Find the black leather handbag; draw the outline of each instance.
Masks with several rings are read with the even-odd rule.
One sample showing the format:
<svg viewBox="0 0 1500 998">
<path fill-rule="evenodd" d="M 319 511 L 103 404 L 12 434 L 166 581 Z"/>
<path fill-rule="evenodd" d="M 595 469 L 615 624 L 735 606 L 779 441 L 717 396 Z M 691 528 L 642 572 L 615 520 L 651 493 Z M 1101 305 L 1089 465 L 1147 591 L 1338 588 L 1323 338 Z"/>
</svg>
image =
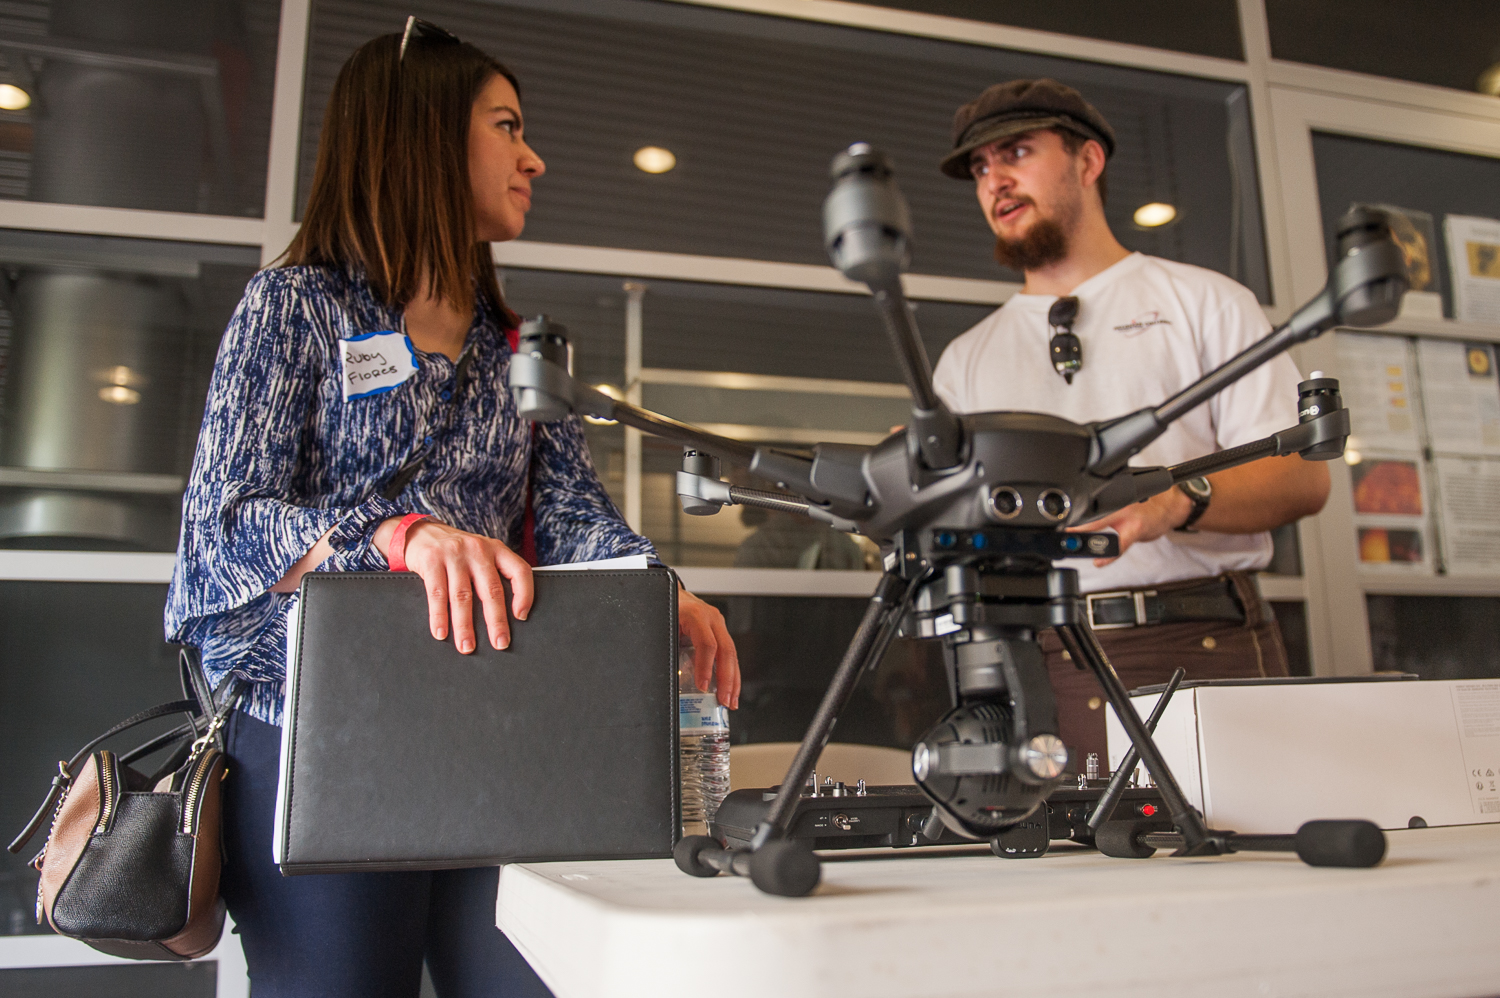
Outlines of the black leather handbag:
<svg viewBox="0 0 1500 998">
<path fill-rule="evenodd" d="M 37 921 L 110 955 L 139 959 L 191 960 L 212 951 L 222 933 L 225 911 L 218 889 L 221 861 L 220 783 L 227 771 L 221 730 L 239 696 L 239 681 L 230 676 L 217 690 L 209 690 L 193 650 L 184 648 L 180 661 L 186 699 L 158 705 L 128 718 L 85 745 L 70 761 L 62 762 L 45 801 L 22 833 L 8 847 L 18 853 L 52 814 L 52 824 L 45 844 L 30 864 L 41 873 L 37 902 Z M 189 720 L 126 753 L 96 748 L 103 741 L 145 722 L 182 712 Z M 141 773 L 130 764 L 161 749 L 171 749 L 155 773 Z"/>
</svg>

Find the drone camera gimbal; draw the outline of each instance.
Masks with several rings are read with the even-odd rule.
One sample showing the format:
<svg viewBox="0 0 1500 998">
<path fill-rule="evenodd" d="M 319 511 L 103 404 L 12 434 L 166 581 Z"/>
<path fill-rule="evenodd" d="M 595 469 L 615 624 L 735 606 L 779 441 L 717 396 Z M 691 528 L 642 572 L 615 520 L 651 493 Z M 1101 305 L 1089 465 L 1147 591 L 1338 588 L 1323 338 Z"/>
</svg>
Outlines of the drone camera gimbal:
<svg viewBox="0 0 1500 998">
<path fill-rule="evenodd" d="M 678 865 L 691 874 L 741 873 L 770 893 L 800 897 L 818 883 L 817 856 L 787 835 L 797 799 L 859 677 L 875 666 L 896 634 L 943 640 L 954 706 L 913 748 L 913 777 L 934 805 L 932 820 L 967 838 L 991 841 L 1032 814 L 1065 777 L 1071 754 L 1058 735 L 1057 705 L 1037 639 L 1038 631 L 1053 627 L 1076 664 L 1091 669 L 1167 804 L 1172 828 L 1143 828 L 1121 841 L 1113 828 L 1096 843 L 1111 855 L 1136 856 L 1169 846 L 1183 855 L 1218 855 L 1244 849 L 1296 850 L 1307 862 L 1323 865 L 1374 865 L 1384 853 L 1383 833 L 1367 822 L 1311 822 L 1296 836 L 1244 836 L 1209 829 L 1185 798 L 1095 636 L 1069 559 L 1118 556 L 1116 536 L 1077 528 L 1184 481 L 1277 454 L 1324 461 L 1341 456 L 1350 425 L 1335 379 L 1316 377 L 1299 385 L 1298 424 L 1264 439 L 1166 468 L 1128 464 L 1175 420 L 1285 350 L 1338 325 L 1365 327 L 1394 318 L 1407 285 L 1405 264 L 1382 212 L 1355 208 L 1340 223 L 1335 263 L 1324 290 L 1266 337 L 1157 406 L 1106 422 L 1083 424 L 1027 411 L 953 414 L 934 391 L 931 366 L 900 280 L 910 251 L 910 216 L 885 156 L 861 142 L 833 160 L 833 186 L 824 206 L 825 245 L 842 273 L 869 286 L 913 402 L 909 426 L 872 447 L 819 444 L 808 450 L 757 445 L 719 436 L 608 396 L 571 378 L 565 330 L 543 317 L 524 323 L 509 382 L 522 417 L 548 421 L 572 412 L 613 419 L 686 446 L 677 488 L 685 512 L 709 516 L 728 504 L 796 511 L 874 540 L 882 550 L 884 573 L 775 799 L 747 850 L 732 850 L 705 836 L 684 839 L 677 852 Z M 747 489 L 720 480 L 720 460 L 733 461 L 782 491 Z"/>
</svg>

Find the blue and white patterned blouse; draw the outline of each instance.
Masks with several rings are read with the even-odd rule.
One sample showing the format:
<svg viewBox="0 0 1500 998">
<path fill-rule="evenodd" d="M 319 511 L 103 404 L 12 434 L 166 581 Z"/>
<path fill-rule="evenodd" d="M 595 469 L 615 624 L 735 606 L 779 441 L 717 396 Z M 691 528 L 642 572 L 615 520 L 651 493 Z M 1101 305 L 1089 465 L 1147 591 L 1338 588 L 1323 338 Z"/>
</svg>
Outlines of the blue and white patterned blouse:
<svg viewBox="0 0 1500 998">
<path fill-rule="evenodd" d="M 537 563 L 556 564 L 636 554 L 656 555 L 650 542 L 629 530 L 592 469 L 579 419 L 535 425 L 519 419 L 506 384 L 511 349 L 496 311 L 479 305 L 465 345 L 470 359 L 462 384 L 455 386 L 456 364 L 443 354 L 412 352 L 416 372 L 391 390 L 344 401 L 341 341 L 375 332 L 404 331 L 402 315 L 380 304 L 361 275 L 314 266 L 265 269 L 252 279 L 221 341 L 183 509 L 182 531 L 165 614 L 167 640 L 198 646 L 211 684 L 233 670 L 252 682 L 242 709 L 263 721 L 281 723 L 287 618 L 296 596 L 268 591 L 328 530 L 334 553 L 318 570 L 387 570 L 386 560 L 370 543 L 376 526 L 387 518 L 419 510 L 466 531 L 503 540 L 519 551 L 530 474 Z M 401 466 L 423 448 L 429 451 L 419 473 L 393 502 L 379 494 Z"/>
</svg>

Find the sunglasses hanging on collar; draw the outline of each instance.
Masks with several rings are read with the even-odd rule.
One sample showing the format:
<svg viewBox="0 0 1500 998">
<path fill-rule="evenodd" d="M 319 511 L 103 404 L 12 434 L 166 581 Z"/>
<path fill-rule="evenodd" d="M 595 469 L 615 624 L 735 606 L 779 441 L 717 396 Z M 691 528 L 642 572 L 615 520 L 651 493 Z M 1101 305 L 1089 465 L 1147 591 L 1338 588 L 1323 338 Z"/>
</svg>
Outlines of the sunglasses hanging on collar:
<svg viewBox="0 0 1500 998">
<path fill-rule="evenodd" d="M 1059 298 L 1051 307 L 1048 314 L 1048 320 L 1054 332 L 1049 344 L 1049 351 L 1054 369 L 1070 384 L 1082 366 L 1082 349 L 1080 340 L 1071 330 L 1077 315 L 1080 300 L 1076 297 L 1068 296 Z"/>
</svg>

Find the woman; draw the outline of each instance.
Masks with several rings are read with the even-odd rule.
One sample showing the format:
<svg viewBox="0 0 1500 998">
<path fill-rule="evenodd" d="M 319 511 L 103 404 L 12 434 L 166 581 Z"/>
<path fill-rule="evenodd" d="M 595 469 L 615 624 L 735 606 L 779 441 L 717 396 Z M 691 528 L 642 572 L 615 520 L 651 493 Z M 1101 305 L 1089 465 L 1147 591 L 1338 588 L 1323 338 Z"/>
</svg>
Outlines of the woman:
<svg viewBox="0 0 1500 998">
<path fill-rule="evenodd" d="M 544 994 L 546 990 L 494 924 L 496 870 L 281 877 L 270 859 L 288 611 L 301 575 L 312 570 L 382 570 L 402 562 L 425 580 L 431 635 L 472 653 L 476 601 L 493 647 L 507 646 L 509 612 L 524 620 L 533 598 L 528 552 L 539 565 L 655 552 L 623 523 L 591 467 L 578 420 L 534 426 L 517 418 L 505 378 L 517 326 L 497 287 L 487 242 L 519 237 L 543 161 L 526 144 L 515 76 L 479 50 L 413 17 L 404 35 L 383 36 L 364 45 L 344 64 L 330 97 L 305 221 L 280 266 L 260 272 L 250 283 L 221 343 L 184 508 L 182 535 L 166 615 L 168 639 L 198 646 L 211 683 L 233 671 L 250 682 L 227 733 L 234 774 L 227 781 L 223 895 L 240 930 L 256 998 L 281 995 L 416 995 L 424 955 L 440 995 Z M 717 611 L 683 591 L 678 616 L 695 649 L 697 682 L 716 676 L 721 703 L 737 707 L 739 675 L 733 644 Z"/>
</svg>

